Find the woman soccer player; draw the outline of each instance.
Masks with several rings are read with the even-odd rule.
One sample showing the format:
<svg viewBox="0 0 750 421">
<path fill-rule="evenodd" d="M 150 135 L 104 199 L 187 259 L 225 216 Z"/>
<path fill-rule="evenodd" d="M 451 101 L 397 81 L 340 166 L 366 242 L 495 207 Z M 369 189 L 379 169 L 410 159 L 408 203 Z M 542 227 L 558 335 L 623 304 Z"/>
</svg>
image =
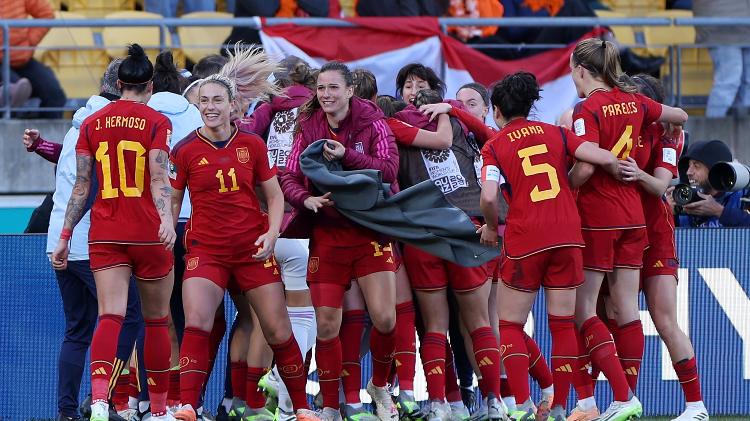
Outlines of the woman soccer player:
<svg viewBox="0 0 750 421">
<path fill-rule="evenodd" d="M 344 170 L 371 169 L 381 170 L 383 182 L 394 183 L 398 167 L 398 156 L 394 139 L 383 118 L 382 112 L 371 102 L 354 96 L 351 71 L 339 62 L 329 62 L 322 67 L 317 78 L 316 94 L 300 111 L 297 132 L 282 180 L 284 194 L 288 202 L 299 210 L 314 213 L 307 278 L 316 315 L 318 329 L 316 359 L 324 406 L 321 416 L 326 420 L 339 420 L 339 381 L 342 368 L 342 354 L 339 334 L 342 318 L 342 306 L 344 293 L 353 279 L 357 279 L 373 323 L 370 346 L 373 360 L 373 375 L 366 389 L 373 399 L 378 417 L 382 420 L 395 420 L 399 416 L 386 385 L 395 351 L 396 288 L 394 272 L 396 268 L 389 239 L 349 221 L 333 208 L 329 192 L 317 192 L 309 187 L 309 182 L 301 172 L 299 158 L 304 149 L 318 139 L 329 139 L 324 150 L 325 159 L 340 160 Z"/>
<path fill-rule="evenodd" d="M 175 236 L 171 210 L 168 204 L 171 194 L 167 173 L 168 165 L 168 146 L 171 129 L 169 120 L 145 104 L 151 96 L 153 67 L 140 45 L 132 44 L 118 70 L 118 86 L 122 91 L 121 99 L 111 103 L 90 116 L 81 126 L 78 142 L 76 180 L 66 213 L 60 240 L 52 255 L 53 267 L 58 271 L 66 268 L 72 230 L 84 214 L 91 186 L 90 174 L 95 165 L 98 189 L 91 213 L 89 240 L 90 265 L 95 277 L 99 310 L 99 320 L 91 345 L 91 378 L 92 390 L 91 421 L 105 421 L 109 417 L 107 400 L 119 334 L 126 308 L 131 273 L 137 280 L 146 327 L 145 350 L 145 365 L 149 377 L 154 383 L 149 386 L 152 418 L 167 420 L 166 401 L 169 384 L 170 341 L 167 327 L 170 295 L 173 283 L 172 265 Z"/>
<path fill-rule="evenodd" d="M 266 146 L 258 136 L 238 130 L 230 121 L 232 109 L 237 107 L 237 91 L 232 81 L 219 75 L 207 77 L 199 86 L 199 107 L 205 124 L 176 145 L 171 154 L 173 187 L 172 206 L 176 214 L 181 206 L 185 187 L 190 184 L 193 210 L 185 235 L 186 267 L 183 289 L 186 323 L 180 355 L 182 408 L 174 414 L 177 419 L 192 421 L 196 419 L 195 409 L 208 367 L 208 338 L 216 311 L 230 282 L 243 293 L 256 312 L 266 340 L 273 350 L 299 419 L 316 420 L 317 416 L 308 407 L 305 393 L 306 377 L 301 353 L 294 338 L 286 309 L 284 293 L 273 252 L 283 216 L 283 197 L 275 175 L 275 166 L 269 165 Z M 254 89 L 257 94 L 264 92 L 266 76 L 273 68 L 273 63 L 262 59 L 256 69 L 260 83 L 247 89 Z M 268 217 L 262 214 L 254 188 L 260 186 L 268 205 Z M 252 411 L 264 408 L 252 408 L 243 417 L 251 417 Z"/>
<path fill-rule="evenodd" d="M 487 224 L 482 229 L 482 244 L 497 247 L 498 191 L 499 185 L 509 199 L 510 208 L 507 216 L 503 247 L 504 257 L 500 270 L 502 281 L 499 294 L 500 336 L 500 349 L 517 410 L 510 418 L 533 418 L 535 409 L 530 397 L 527 377 L 530 361 L 523 327 L 541 285 L 545 287 L 548 314 L 553 343 L 552 354 L 554 393 L 551 416 L 556 420 L 565 420 L 565 409 L 577 347 L 574 322 L 576 288 L 583 283 L 580 220 L 567 178 L 566 156 L 571 155 L 582 161 L 603 165 L 614 175 L 618 172 L 617 161 L 613 154 L 579 138 L 565 129 L 527 119 L 534 102 L 539 99 L 540 90 L 535 77 L 525 71 L 505 77 L 492 91 L 495 123 L 502 129 L 483 149 L 483 181 L 480 205 Z"/>
<path fill-rule="evenodd" d="M 614 392 L 614 401 L 602 417 L 614 421 L 641 414 L 642 406 L 630 388 L 621 365 L 614 356 L 633 362 L 636 372 L 643 353 L 644 336 L 639 317 L 638 298 L 639 276 L 644 250 L 648 243 L 640 197 L 636 185 L 621 182 L 614 177 L 584 162 L 578 162 L 571 171 L 571 185 L 575 188 L 579 187 L 578 204 L 586 247 L 583 251 L 585 284 L 578 290 L 576 308 L 576 321 L 589 356 L 607 377 Z M 625 160 L 635 151 L 642 128 L 656 121 L 681 124 L 687 120 L 687 114 L 683 110 L 662 105 L 635 92 L 635 88 L 622 82 L 617 47 L 612 43 L 597 39 L 587 39 L 578 43 L 570 59 L 572 77 L 580 97 L 585 99 L 574 108 L 573 127 L 577 135 L 610 151 L 620 160 Z M 596 315 L 597 297 L 606 272 L 612 302 L 617 309 L 617 322 L 626 347 L 616 350 L 606 326 Z M 588 358 L 581 352 L 580 367 L 587 366 Z"/>
</svg>

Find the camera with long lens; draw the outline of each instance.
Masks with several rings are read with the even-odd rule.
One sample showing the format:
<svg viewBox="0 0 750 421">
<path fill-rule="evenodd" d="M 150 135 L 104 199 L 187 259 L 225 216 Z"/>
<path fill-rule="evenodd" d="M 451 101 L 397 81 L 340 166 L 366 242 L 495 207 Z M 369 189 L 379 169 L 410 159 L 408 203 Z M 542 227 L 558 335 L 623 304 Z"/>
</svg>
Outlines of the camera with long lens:
<svg viewBox="0 0 750 421">
<path fill-rule="evenodd" d="M 689 204 L 704 200 L 698 193 L 702 192 L 700 188 L 684 183 L 676 185 L 672 193 L 673 200 L 677 206 L 682 207 Z"/>
<path fill-rule="evenodd" d="M 724 192 L 729 192 L 738 191 L 750 187 L 750 167 L 737 162 L 718 162 L 712 166 L 709 172 L 708 180 L 712 187 L 716 190 Z"/>
</svg>

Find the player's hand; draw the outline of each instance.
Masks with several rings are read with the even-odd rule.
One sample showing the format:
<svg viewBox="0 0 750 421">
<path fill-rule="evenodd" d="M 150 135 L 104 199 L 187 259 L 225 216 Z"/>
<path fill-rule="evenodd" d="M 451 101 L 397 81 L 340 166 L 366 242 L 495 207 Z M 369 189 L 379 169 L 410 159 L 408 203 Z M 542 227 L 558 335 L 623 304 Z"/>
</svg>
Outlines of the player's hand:
<svg viewBox="0 0 750 421">
<path fill-rule="evenodd" d="M 622 180 L 628 182 L 640 181 L 643 177 L 643 171 L 639 168 L 637 162 L 631 157 L 629 157 L 625 160 L 619 160 L 619 170 Z"/>
<path fill-rule="evenodd" d="M 683 126 L 677 124 L 669 123 L 667 125 L 665 134 L 669 137 L 673 139 L 679 139 L 680 134 L 683 130 Z"/>
<path fill-rule="evenodd" d="M 275 246 L 275 244 L 279 234 L 274 232 L 269 231 L 259 237 L 258 238 L 255 243 L 255 246 L 259 246 L 258 252 L 251 257 L 259 261 L 264 261 L 270 258 L 273 253 Z"/>
<path fill-rule="evenodd" d="M 684 212 L 690 215 L 712 217 L 720 217 L 725 207 L 716 201 L 713 196 L 698 192 L 697 194 L 704 199 L 696 202 L 684 205 L 683 208 Z"/>
<path fill-rule="evenodd" d="M 488 227 L 487 224 L 483 224 L 477 231 L 478 234 L 480 234 L 480 243 L 488 247 L 497 248 L 498 246 L 498 237 L 497 230 L 494 230 Z"/>
<path fill-rule="evenodd" d="M 333 206 L 334 202 L 330 199 L 331 193 L 329 192 L 321 196 L 312 196 L 307 198 L 304 202 L 304 206 L 308 209 L 316 213 L 322 208 L 325 206 Z"/>
<path fill-rule="evenodd" d="M 344 155 L 346 150 L 343 144 L 335 140 L 327 140 L 324 146 L 323 154 L 325 159 L 329 161 L 337 160 L 342 159 Z"/>
<path fill-rule="evenodd" d="M 53 269 L 58 270 L 65 270 L 67 267 L 69 251 L 69 241 L 67 240 L 60 239 L 51 257 Z"/>
<path fill-rule="evenodd" d="M 31 149 L 32 147 L 39 137 L 39 131 L 35 129 L 26 129 L 24 132 L 23 139 L 23 143 L 27 150 Z"/>
<path fill-rule="evenodd" d="M 452 108 L 451 104 L 445 103 L 437 103 L 433 104 L 428 104 L 422 105 L 418 110 L 429 117 L 429 121 L 433 121 L 438 115 L 442 114 L 446 114 L 450 112 Z"/>
<path fill-rule="evenodd" d="M 161 222 L 159 230 L 159 238 L 160 240 L 167 250 L 173 250 L 176 239 L 176 235 L 174 227 L 171 223 L 167 223 Z"/>
</svg>

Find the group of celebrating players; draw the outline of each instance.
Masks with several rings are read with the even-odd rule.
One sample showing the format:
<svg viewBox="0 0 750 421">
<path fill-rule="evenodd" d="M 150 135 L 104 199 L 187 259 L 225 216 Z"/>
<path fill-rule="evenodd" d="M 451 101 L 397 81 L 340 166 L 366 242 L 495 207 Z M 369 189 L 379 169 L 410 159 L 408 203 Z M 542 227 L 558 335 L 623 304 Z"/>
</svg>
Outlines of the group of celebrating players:
<svg viewBox="0 0 750 421">
<path fill-rule="evenodd" d="M 580 101 L 565 128 L 528 119 L 541 91 L 532 73 L 510 74 L 494 85 L 490 94 L 478 83 L 461 87 L 454 100 L 443 100 L 445 86 L 432 70 L 418 63 L 405 66 L 397 76 L 398 98 L 378 94 L 375 77 L 333 61 L 314 70 L 300 60 L 286 60 L 286 77 L 268 81 L 280 64 L 257 50 L 237 48 L 220 71 L 190 85 L 204 124 L 182 139 L 170 139 L 173 127 L 165 116 L 146 105 L 151 95 L 153 66 L 139 45 L 132 45 L 117 71 L 121 97 L 84 120 L 77 145 L 76 180 L 52 263 L 56 270 L 65 270 L 71 232 L 85 212 L 91 187 L 98 189 L 91 210 L 89 250 L 99 304 L 99 320 L 91 346 L 92 421 L 108 420 L 115 355 L 132 273 L 137 282 L 145 325 L 145 366 L 152 419 L 193 421 L 225 327 L 222 304 L 227 289 L 239 311 L 230 343 L 232 393 L 224 408 L 236 420 L 397 420 L 587 420 L 621 421 L 642 416 L 642 406 L 634 394 L 645 340 L 638 313 L 638 294 L 643 289 L 656 326 L 669 350 L 686 397 L 686 410 L 677 420 L 707 420 L 692 344 L 676 323 L 677 262 L 671 211 L 662 197 L 676 170 L 686 112 L 665 105 L 660 83 L 651 77 L 621 75 L 616 46 L 596 38 L 579 41 L 569 61 Z M 465 212 L 476 225 L 482 245 L 503 250 L 500 258 L 478 267 L 466 267 L 396 241 L 349 220 L 338 212 L 330 192 L 317 191 L 300 167 L 301 152 L 318 139 L 326 139 L 322 155 L 347 170 L 376 169 L 395 192 L 432 179 L 451 204 Z M 456 311 L 484 401 L 472 415 L 462 401 L 447 333 L 451 314 Z M 537 293 L 544 286 L 553 348 L 549 367 L 523 328 Z M 177 358 L 169 331 L 170 298 L 175 283 L 180 284 L 185 320 Z M 423 412 L 413 396 L 417 332 L 430 401 Z M 305 393 L 310 351 L 313 345 L 322 400 L 318 413 L 311 410 Z M 373 375 L 366 385 L 377 415 L 370 414 L 360 402 L 360 356 L 370 349 Z M 600 416 L 592 392 L 600 371 L 609 381 L 615 400 Z M 280 379 L 277 414 L 270 413 L 258 383 L 265 374 Z M 187 195 L 192 211 L 180 240 L 174 228 Z M 283 227 L 303 226 L 307 240 L 279 237 Z M 542 388 L 542 402 L 532 402 L 527 379 L 530 372 Z M 179 365 L 178 401 L 171 400 L 170 376 Z M 579 402 L 569 415 L 566 409 L 571 383 Z M 174 260 L 175 241 L 184 245 L 185 259 Z M 499 132 L 483 124 L 490 109 Z M 366 324 L 372 324 L 368 344 L 362 341 Z M 264 101 L 246 116 L 251 101 Z M 398 382 L 399 394 L 393 397 L 389 385 Z M 183 278 L 174 280 L 178 266 Z"/>
</svg>

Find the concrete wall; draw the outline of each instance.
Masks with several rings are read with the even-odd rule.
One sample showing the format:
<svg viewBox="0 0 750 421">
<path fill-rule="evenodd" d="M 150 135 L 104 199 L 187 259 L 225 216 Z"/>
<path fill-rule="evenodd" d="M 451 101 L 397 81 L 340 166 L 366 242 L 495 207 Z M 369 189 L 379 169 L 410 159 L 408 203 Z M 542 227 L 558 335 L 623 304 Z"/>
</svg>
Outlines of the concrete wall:
<svg viewBox="0 0 750 421">
<path fill-rule="evenodd" d="M 71 123 L 61 120 L 0 120 L 0 194 L 15 193 L 46 192 L 54 190 L 54 166 L 34 153 L 27 153 L 22 144 L 22 136 L 25 128 L 38 128 L 46 140 L 61 142 Z M 745 163 L 750 164 L 750 118 L 739 119 L 732 117 L 721 119 L 707 119 L 703 117 L 691 117 L 686 127 L 690 134 L 692 141 L 711 139 L 719 139 L 727 142 L 736 157 Z"/>
</svg>

